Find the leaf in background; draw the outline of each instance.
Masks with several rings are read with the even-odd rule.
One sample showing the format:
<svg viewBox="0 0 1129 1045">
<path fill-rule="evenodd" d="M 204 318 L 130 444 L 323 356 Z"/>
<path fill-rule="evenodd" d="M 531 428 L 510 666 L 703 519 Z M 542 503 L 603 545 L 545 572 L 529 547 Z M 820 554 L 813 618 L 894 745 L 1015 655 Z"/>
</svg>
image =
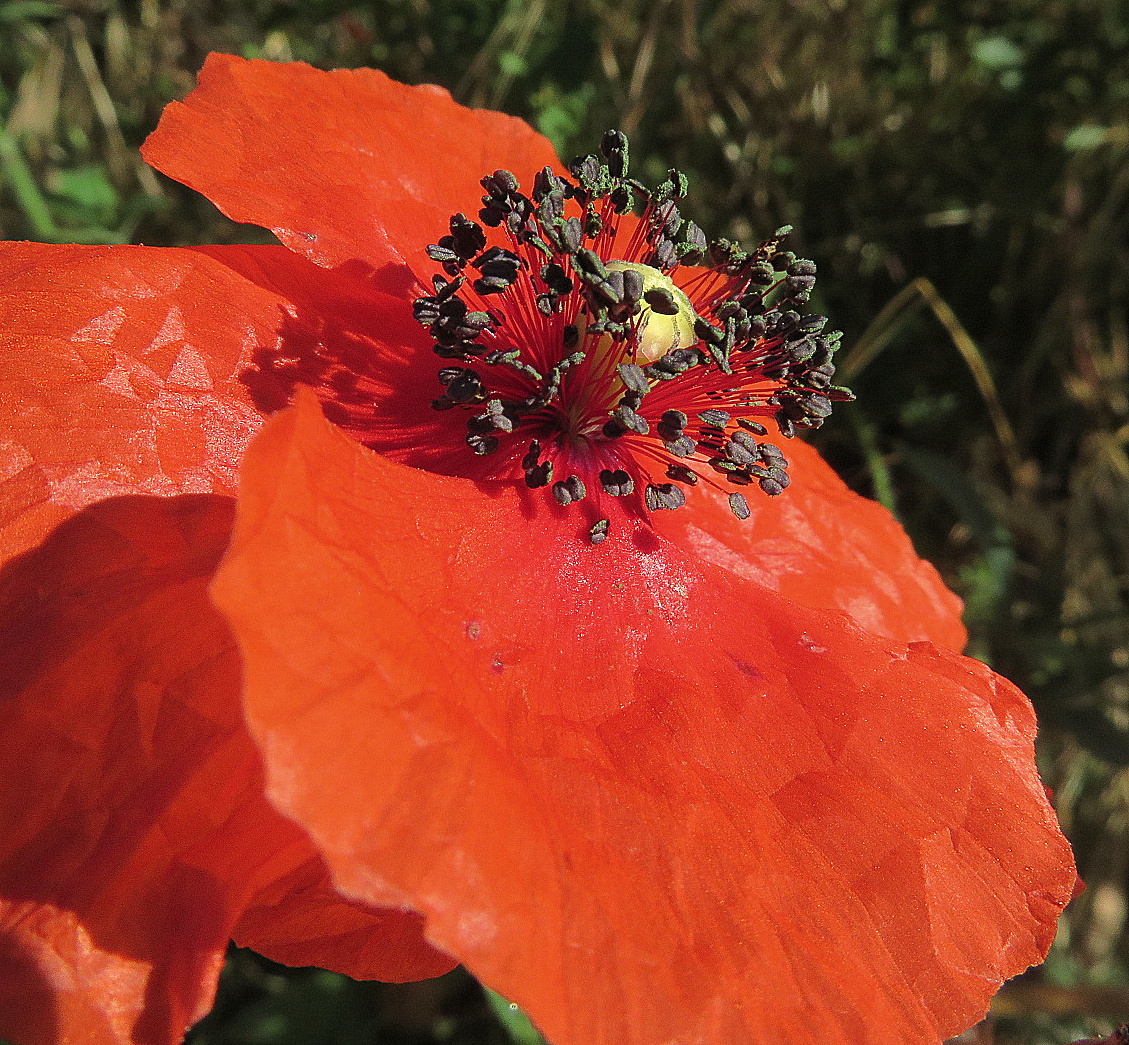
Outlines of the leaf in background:
<svg viewBox="0 0 1129 1045">
<path fill-rule="evenodd" d="M 545 1045 L 545 1040 L 520 1008 L 492 990 L 484 988 L 487 999 L 491 1008 L 508 1033 L 514 1045 Z"/>
<path fill-rule="evenodd" d="M 47 188 L 55 203 L 58 216 L 65 222 L 83 226 L 113 227 L 121 205 L 120 196 L 110 180 L 104 167 L 98 164 L 90 164 L 71 169 L 61 169 L 53 171 L 48 181 Z"/>
<path fill-rule="evenodd" d="M 41 18 L 55 18 L 66 12 L 62 5 L 42 0 L 14 0 L 0 6 L 0 22 L 12 23 Z"/>
</svg>

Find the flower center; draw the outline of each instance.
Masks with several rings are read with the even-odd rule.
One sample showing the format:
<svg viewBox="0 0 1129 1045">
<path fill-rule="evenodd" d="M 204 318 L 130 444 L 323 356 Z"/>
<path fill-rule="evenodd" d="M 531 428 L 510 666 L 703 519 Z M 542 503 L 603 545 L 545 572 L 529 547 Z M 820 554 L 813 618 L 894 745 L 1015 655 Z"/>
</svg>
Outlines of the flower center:
<svg viewBox="0 0 1129 1045">
<path fill-rule="evenodd" d="M 607 537 L 611 501 L 641 516 L 685 504 L 685 489 L 703 482 L 729 489 L 729 505 L 739 519 L 751 514 L 741 488 L 753 485 L 772 497 L 789 486 L 786 457 L 778 446 L 765 440 L 770 422 L 788 439 L 801 427 L 817 427 L 849 392 L 831 385 L 839 333 L 824 334 L 825 317 L 800 314 L 815 282 L 815 265 L 782 248 L 787 226 L 750 253 L 725 240 L 708 243 L 698 227 L 678 214 L 687 183 L 676 170 L 653 192 L 629 177 L 627 140 L 612 130 L 601 141 L 600 156 L 589 155 L 571 163 L 572 181 L 546 168 L 537 174 L 529 197 L 508 170 L 485 177 L 481 224 L 456 213 L 445 236 L 427 250 L 444 271 L 433 278 L 434 293 L 415 301 L 414 314 L 435 339 L 434 351 L 448 363 L 437 372 L 441 393 L 431 406 L 463 417 L 467 452 L 492 461 L 491 477 L 522 479 L 531 490 L 546 487 L 560 506 L 588 503 L 598 516 L 588 533 L 595 544 Z M 507 246 L 489 245 L 484 225 L 500 231 Z M 643 204 L 640 218 L 630 213 L 637 200 Z"/>
</svg>

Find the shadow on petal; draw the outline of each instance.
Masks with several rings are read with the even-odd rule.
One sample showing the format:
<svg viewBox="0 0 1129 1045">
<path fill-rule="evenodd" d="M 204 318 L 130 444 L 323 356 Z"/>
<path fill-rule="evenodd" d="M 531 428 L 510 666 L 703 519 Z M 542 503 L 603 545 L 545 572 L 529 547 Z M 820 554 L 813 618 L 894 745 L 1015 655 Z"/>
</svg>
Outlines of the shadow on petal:
<svg viewBox="0 0 1129 1045">
<path fill-rule="evenodd" d="M 274 810 L 264 797 L 260 757 L 242 723 L 239 659 L 226 625 L 207 600 L 206 587 L 229 538 L 233 501 L 204 494 L 171 498 L 120 497 L 83 510 L 58 528 L 43 545 L 14 560 L 0 574 L 0 653 L 4 667 L 0 729 L 5 757 L 0 802 L 0 933 L 28 992 L 18 1005 L 0 1006 L 0 1035 L 29 1045 L 58 1042 L 171 1045 L 209 1008 L 228 939 L 244 913 L 266 903 L 289 913 L 291 933 L 284 922 L 266 935 L 247 925 L 243 940 L 268 952 L 299 948 L 307 959 L 356 976 L 437 974 L 454 964 L 411 933 L 411 918 L 346 902 L 333 893 L 320 858 L 301 830 Z M 395 927 L 391 955 L 379 946 L 381 923 Z M 302 912 L 311 905 L 322 917 L 316 923 Z"/>
</svg>

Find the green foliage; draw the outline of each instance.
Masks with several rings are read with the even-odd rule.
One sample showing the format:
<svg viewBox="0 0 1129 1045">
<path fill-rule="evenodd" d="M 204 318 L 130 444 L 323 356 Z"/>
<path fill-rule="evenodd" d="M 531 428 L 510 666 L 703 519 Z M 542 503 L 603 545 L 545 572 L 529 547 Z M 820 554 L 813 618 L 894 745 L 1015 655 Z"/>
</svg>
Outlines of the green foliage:
<svg viewBox="0 0 1129 1045">
<path fill-rule="evenodd" d="M 848 375 L 860 401 L 823 432 L 822 447 L 851 482 L 896 507 L 920 547 L 967 599 L 973 650 L 1030 692 L 1043 719 L 1042 763 L 1090 888 L 1068 916 L 1047 973 L 1003 995 L 997 1041 L 1060 1042 L 1129 1014 L 1125 920 L 1129 857 L 1129 391 L 1129 6 L 1102 0 L 596 0 L 208 0 L 24 0 L 0 5 L 0 230 L 8 238 L 153 243 L 233 242 L 264 234 L 228 223 L 208 203 L 148 172 L 135 151 L 167 102 L 186 93 L 208 50 L 333 66 L 375 65 L 408 82 L 439 81 L 466 103 L 506 109 L 533 122 L 566 154 L 590 148 L 610 125 L 629 132 L 638 173 L 655 182 L 674 164 L 692 179 L 688 213 L 712 234 L 753 240 L 786 222 L 797 226 L 797 249 L 820 263 L 820 307 L 846 332 Z M 522 1041 L 504 1001 L 490 1001 L 467 979 L 444 979 L 444 1003 L 305 971 L 289 973 L 237 951 L 215 1014 L 196 1033 L 196 1043 L 247 1042 L 386 1041 Z M 414 1005 L 421 1014 L 409 1034 L 384 1018 Z M 1053 1007 L 1034 987 L 1055 988 Z"/>
<path fill-rule="evenodd" d="M 492 1010 L 508 1034 L 514 1045 L 545 1045 L 545 1040 L 533 1025 L 529 1019 L 517 1006 L 494 992 L 487 989 L 485 993 Z"/>
<path fill-rule="evenodd" d="M 347 977 L 317 969 L 287 969 L 248 951 L 231 947 L 213 1011 L 192 1030 L 187 1045 L 420 1045 L 443 1042 L 447 1045 L 543 1045 L 543 1040 L 522 1012 L 492 992 L 485 991 L 462 969 L 437 979 L 402 985 L 356 982 Z"/>
</svg>

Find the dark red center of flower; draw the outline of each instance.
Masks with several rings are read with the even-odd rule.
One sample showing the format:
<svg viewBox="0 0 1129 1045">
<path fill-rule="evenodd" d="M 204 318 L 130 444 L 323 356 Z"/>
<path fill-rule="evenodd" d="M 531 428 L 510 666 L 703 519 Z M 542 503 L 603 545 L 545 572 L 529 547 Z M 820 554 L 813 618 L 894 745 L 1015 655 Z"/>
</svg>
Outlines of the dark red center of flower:
<svg viewBox="0 0 1129 1045">
<path fill-rule="evenodd" d="M 626 136 L 611 130 L 602 139 L 599 156 L 588 155 L 570 164 L 574 182 L 545 168 L 536 175 L 531 196 L 524 196 L 514 175 L 504 170 L 483 178 L 482 224 L 504 231 L 509 247 L 489 246 L 483 226 L 460 213 L 451 217 L 449 233 L 427 250 L 445 272 L 433 278 L 434 293 L 415 301 L 414 314 L 435 339 L 434 351 L 451 363 L 437 372 L 443 391 L 431 406 L 465 413 L 468 451 L 496 461 L 493 478 L 523 478 L 529 488 L 549 487 L 559 505 L 614 496 L 643 514 L 684 505 L 686 488 L 704 481 L 779 494 L 789 485 L 786 459 L 779 446 L 764 440 L 770 421 L 788 438 L 800 427 L 817 427 L 849 392 L 831 385 L 839 333 L 824 333 L 825 317 L 800 314 L 815 282 L 815 265 L 782 248 L 787 226 L 749 253 L 725 239 L 709 243 L 697 225 L 678 214 L 687 181 L 674 169 L 654 192 L 629 177 Z M 751 514 L 743 493 L 735 489 L 728 500 L 738 519 Z M 601 517 L 589 532 L 593 543 L 607 536 L 609 521 Z M 624 219 L 638 199 L 644 204 L 641 219 Z"/>
</svg>

